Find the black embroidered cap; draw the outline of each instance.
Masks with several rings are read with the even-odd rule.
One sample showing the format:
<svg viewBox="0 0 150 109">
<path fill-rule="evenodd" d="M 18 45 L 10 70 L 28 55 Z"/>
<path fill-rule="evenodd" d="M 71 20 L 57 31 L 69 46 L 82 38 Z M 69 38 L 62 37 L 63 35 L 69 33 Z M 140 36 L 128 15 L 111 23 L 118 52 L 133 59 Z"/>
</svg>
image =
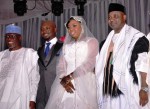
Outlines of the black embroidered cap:
<svg viewBox="0 0 150 109">
<path fill-rule="evenodd" d="M 113 11 L 120 11 L 124 13 L 125 15 L 126 13 L 125 8 L 122 4 L 116 3 L 110 3 L 109 6 L 108 13 L 112 12 Z"/>
</svg>

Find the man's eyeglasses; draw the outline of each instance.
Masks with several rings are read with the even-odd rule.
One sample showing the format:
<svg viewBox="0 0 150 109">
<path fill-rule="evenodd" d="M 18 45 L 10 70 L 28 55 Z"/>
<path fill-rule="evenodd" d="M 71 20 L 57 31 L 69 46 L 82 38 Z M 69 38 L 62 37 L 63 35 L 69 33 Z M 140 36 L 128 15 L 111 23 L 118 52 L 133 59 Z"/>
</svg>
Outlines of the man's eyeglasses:
<svg viewBox="0 0 150 109">
<path fill-rule="evenodd" d="M 5 38 L 12 38 L 13 39 L 17 37 L 19 35 L 15 34 L 8 34 L 10 35 L 5 35 Z"/>
</svg>

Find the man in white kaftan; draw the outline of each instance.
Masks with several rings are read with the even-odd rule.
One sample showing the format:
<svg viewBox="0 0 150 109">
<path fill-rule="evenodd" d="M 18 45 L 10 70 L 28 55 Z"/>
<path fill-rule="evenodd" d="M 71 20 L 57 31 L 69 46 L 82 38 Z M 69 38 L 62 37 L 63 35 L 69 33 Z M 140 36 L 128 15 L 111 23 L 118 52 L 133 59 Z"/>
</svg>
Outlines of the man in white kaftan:
<svg viewBox="0 0 150 109">
<path fill-rule="evenodd" d="M 37 88 L 39 80 L 39 68 L 37 63 L 38 57 L 37 52 L 34 50 L 30 48 L 25 48 L 21 46 L 21 31 L 20 27 L 13 25 L 9 25 L 7 26 L 6 27 L 6 33 L 5 37 L 6 43 L 9 49 L 7 49 L 3 51 L 0 52 L 0 96 L 0 109 L 35 109 L 35 102 L 37 90 Z"/>
<path fill-rule="evenodd" d="M 96 72 L 98 92 L 98 101 L 99 109 L 150 109 L 149 94 L 149 87 L 147 81 L 146 83 L 146 78 L 148 71 L 148 48 L 149 46 L 148 41 L 144 34 L 132 27 L 127 25 L 125 22 L 126 20 L 126 14 L 124 9 L 125 9 L 123 5 L 115 3 L 111 3 L 109 6 L 109 11 L 108 20 L 109 26 L 113 29 L 109 34 L 100 51 L 100 53 L 96 66 Z"/>
</svg>

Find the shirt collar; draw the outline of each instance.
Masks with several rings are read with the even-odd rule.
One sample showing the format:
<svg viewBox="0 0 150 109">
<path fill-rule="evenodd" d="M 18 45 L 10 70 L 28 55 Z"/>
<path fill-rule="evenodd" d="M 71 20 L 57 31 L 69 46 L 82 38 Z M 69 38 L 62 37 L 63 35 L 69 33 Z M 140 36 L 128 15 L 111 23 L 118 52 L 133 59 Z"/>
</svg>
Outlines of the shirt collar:
<svg viewBox="0 0 150 109">
<path fill-rule="evenodd" d="M 56 43 L 58 39 L 56 37 L 50 40 L 51 41 L 46 41 L 46 43 L 51 43 L 52 45 L 56 44 Z"/>
</svg>

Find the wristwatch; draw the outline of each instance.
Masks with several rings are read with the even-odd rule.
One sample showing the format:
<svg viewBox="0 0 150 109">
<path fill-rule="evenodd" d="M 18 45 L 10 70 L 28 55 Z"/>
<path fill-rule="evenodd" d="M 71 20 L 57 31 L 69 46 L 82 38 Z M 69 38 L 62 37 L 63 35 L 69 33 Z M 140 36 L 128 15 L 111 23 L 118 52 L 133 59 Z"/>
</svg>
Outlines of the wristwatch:
<svg viewBox="0 0 150 109">
<path fill-rule="evenodd" d="M 141 91 L 142 90 L 148 93 L 149 91 L 149 87 L 148 86 L 146 87 L 141 87 Z"/>
</svg>

